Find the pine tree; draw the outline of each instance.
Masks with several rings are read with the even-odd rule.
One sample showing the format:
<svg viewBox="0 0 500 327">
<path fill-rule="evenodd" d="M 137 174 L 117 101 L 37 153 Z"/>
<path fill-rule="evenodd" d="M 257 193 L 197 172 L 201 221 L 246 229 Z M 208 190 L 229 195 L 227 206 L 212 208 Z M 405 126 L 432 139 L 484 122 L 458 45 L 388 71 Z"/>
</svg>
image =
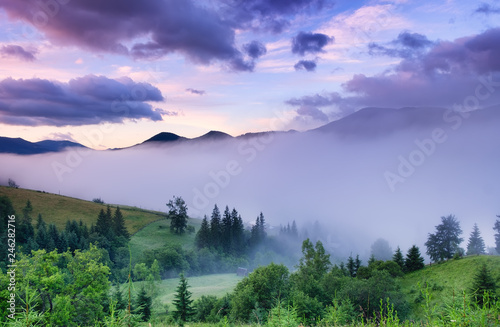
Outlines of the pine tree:
<svg viewBox="0 0 500 327">
<path fill-rule="evenodd" d="M 143 321 L 148 321 L 151 315 L 152 299 L 151 297 L 147 295 L 145 288 L 143 286 L 137 296 L 136 303 L 136 308 L 137 306 L 136 313 L 141 316 Z"/>
<path fill-rule="evenodd" d="M 441 217 L 442 223 L 436 227 L 436 234 L 429 234 L 428 240 L 425 244 L 427 248 L 427 253 L 434 262 L 450 259 L 454 256 L 454 254 L 460 251 L 459 245 L 463 240 L 460 236 L 462 232 L 459 221 L 452 215 L 445 217 Z"/>
<path fill-rule="evenodd" d="M 27 200 L 26 206 L 23 209 L 23 217 L 19 221 L 19 225 L 17 226 L 16 241 L 21 244 L 27 244 L 30 238 L 34 243 L 35 235 L 35 231 L 32 222 L 31 214 L 33 210 L 30 200 Z M 35 247 L 37 246 L 32 246 Z"/>
<path fill-rule="evenodd" d="M 232 252 L 239 255 L 243 254 L 245 251 L 245 244 L 244 225 L 241 217 L 234 208 L 231 214 L 232 222 Z"/>
<path fill-rule="evenodd" d="M 193 300 L 191 298 L 192 293 L 188 290 L 189 286 L 185 277 L 182 272 L 180 275 L 180 281 L 175 294 L 173 302 L 176 309 L 173 314 L 175 319 L 181 322 L 185 322 L 189 320 L 194 314 L 194 310 L 192 304 Z"/>
<path fill-rule="evenodd" d="M 355 262 L 351 254 L 348 259 L 346 267 L 349 275 L 351 277 L 355 277 L 356 275 Z"/>
<path fill-rule="evenodd" d="M 206 248 L 210 247 L 211 239 L 210 241 L 211 235 L 211 234 L 207 216 L 205 215 L 202 221 L 201 226 L 195 237 L 196 244 L 198 249 Z"/>
<path fill-rule="evenodd" d="M 222 248 L 224 253 L 229 254 L 231 250 L 232 236 L 232 219 L 230 211 L 227 205 L 226 207 L 223 215 L 221 227 L 222 233 L 222 240 L 221 238 Z"/>
<path fill-rule="evenodd" d="M 295 220 L 293 220 L 291 228 L 291 236 L 296 239 L 297 237 L 298 239 L 298 232 Z"/>
<path fill-rule="evenodd" d="M 484 300 L 485 292 L 489 292 L 490 294 L 494 296 L 497 288 L 496 284 L 492 276 L 485 263 L 479 268 L 479 270 L 474 277 L 473 284 L 471 290 L 476 301 L 479 305 L 483 305 Z"/>
<path fill-rule="evenodd" d="M 392 260 L 399 265 L 402 271 L 404 271 L 405 267 L 405 263 L 404 258 L 399 246 L 398 246 L 393 256 Z"/>
<path fill-rule="evenodd" d="M 125 225 L 125 221 L 119 207 L 117 207 L 114 214 L 113 219 L 113 230 L 115 235 L 119 237 L 119 236 L 123 236 L 124 238 L 128 240 L 130 239 L 130 235 Z"/>
<path fill-rule="evenodd" d="M 425 267 L 424 260 L 425 259 L 421 256 L 419 248 L 415 245 L 414 245 L 409 249 L 405 262 L 405 267 L 404 271 L 408 272 L 412 272 L 418 270 L 419 270 Z"/>
<path fill-rule="evenodd" d="M 58 252 L 63 250 L 59 247 L 61 246 L 60 240 L 60 236 L 55 225 L 51 223 L 51 224 L 48 225 L 48 232 L 50 240 L 53 241 L 54 245 L 54 249 L 57 249 L 58 251 Z"/>
<path fill-rule="evenodd" d="M 499 218 L 499 219 L 497 219 L 493 228 L 496 232 L 495 237 L 495 243 L 496 247 L 495 248 L 498 255 L 500 255 L 500 219 L 500 215 L 496 217 Z"/>
<path fill-rule="evenodd" d="M 360 259 L 359 260 L 359 255 L 356 255 L 356 258 L 354 264 L 355 272 L 355 274 L 356 276 L 359 269 L 360 268 L 362 263 Z"/>
<path fill-rule="evenodd" d="M 221 239 L 222 235 L 221 226 L 221 217 L 219 209 L 217 205 L 216 203 L 212 212 L 210 224 L 211 240 L 212 244 L 210 245 L 216 249 L 220 247 L 221 245 Z"/>
<path fill-rule="evenodd" d="M 478 228 L 477 224 L 474 224 L 473 231 L 471 232 L 467 247 L 467 255 L 477 255 L 484 254 L 485 252 L 485 244 L 483 239 L 480 234 L 479 228 Z"/>
<path fill-rule="evenodd" d="M 95 228 L 96 233 L 110 240 L 112 221 L 108 216 L 102 208 L 99 213 Z"/>
<path fill-rule="evenodd" d="M 46 225 L 43 219 L 41 214 L 39 212 L 37 220 L 36 227 L 37 230 L 41 228 L 42 224 L 44 226 Z"/>
<path fill-rule="evenodd" d="M 184 233 L 187 227 L 188 219 L 187 210 L 187 206 L 184 200 L 180 197 L 175 197 L 167 203 L 169 210 L 168 215 L 171 220 L 170 230 L 174 233 L 180 235 Z"/>
<path fill-rule="evenodd" d="M 125 310 L 127 307 L 127 303 L 125 299 L 124 300 L 122 292 L 120 289 L 120 284 L 117 284 L 115 288 L 115 291 L 113 295 L 113 300 L 116 301 L 116 306 L 114 307 L 118 310 Z"/>
<path fill-rule="evenodd" d="M 53 250 L 54 249 L 49 249 L 49 245 L 55 246 L 54 245 L 54 243 L 49 241 L 49 237 L 45 224 L 40 224 L 40 226 L 37 231 L 35 239 L 36 243 L 37 242 L 40 249 L 45 249 L 49 251 Z M 48 243 L 53 243 L 51 244 Z"/>
</svg>

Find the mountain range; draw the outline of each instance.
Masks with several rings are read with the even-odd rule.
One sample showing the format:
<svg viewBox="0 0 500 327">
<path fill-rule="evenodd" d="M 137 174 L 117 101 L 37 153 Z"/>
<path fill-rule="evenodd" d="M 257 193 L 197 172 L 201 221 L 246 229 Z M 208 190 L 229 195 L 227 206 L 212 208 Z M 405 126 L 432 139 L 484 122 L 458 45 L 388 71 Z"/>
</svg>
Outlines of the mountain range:
<svg viewBox="0 0 500 327">
<path fill-rule="evenodd" d="M 343 118 L 326 124 L 318 128 L 301 133 L 325 133 L 334 134 L 341 138 L 369 138 L 380 137 L 400 131 L 416 129 L 430 129 L 446 123 L 458 123 L 458 117 L 479 123 L 496 121 L 500 122 L 500 105 L 468 113 L 461 113 L 442 108 L 420 107 L 408 107 L 399 109 L 367 107 Z M 21 138 L 0 137 L 0 153 L 10 153 L 22 155 L 28 155 L 62 151 L 72 147 L 86 147 L 81 144 L 69 141 L 47 140 L 36 142 L 30 142 Z M 217 141 L 238 138 L 250 138 L 264 135 L 268 133 L 298 133 L 294 129 L 286 132 L 278 132 L 274 131 L 254 133 L 248 133 L 235 137 L 220 131 L 211 131 L 201 136 L 194 138 L 188 138 L 169 132 L 162 132 L 144 141 L 128 148 L 149 144 L 149 145 L 182 142 Z M 112 150 L 121 150 L 117 148 Z"/>
</svg>

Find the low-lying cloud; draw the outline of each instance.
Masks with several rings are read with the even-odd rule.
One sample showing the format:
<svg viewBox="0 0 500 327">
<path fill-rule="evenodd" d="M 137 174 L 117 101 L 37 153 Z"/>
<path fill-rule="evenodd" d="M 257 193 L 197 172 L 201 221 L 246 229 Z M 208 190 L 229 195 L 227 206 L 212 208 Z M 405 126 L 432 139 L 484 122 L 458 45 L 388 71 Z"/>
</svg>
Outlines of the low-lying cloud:
<svg viewBox="0 0 500 327">
<path fill-rule="evenodd" d="M 466 118 L 459 113 L 437 114 L 430 120 L 425 116 L 408 122 L 405 115 L 388 116 L 381 109 L 358 113 L 343 123 L 344 128 L 320 132 L 259 135 L 255 137 L 202 142 L 185 142 L 143 146 L 117 151 L 97 151 L 77 149 L 62 153 L 30 156 L 0 155 L 2 166 L 1 181 L 11 178 L 24 187 L 88 199 L 100 197 L 106 202 L 138 206 L 166 212 L 165 203 L 175 195 L 183 197 L 189 206 L 189 214 L 200 218 L 210 213 L 214 205 L 236 207 L 245 221 L 252 222 L 262 210 L 269 224 L 275 226 L 296 220 L 300 227 L 310 227 L 317 219 L 325 232 L 324 243 L 335 255 L 348 256 L 350 252 L 364 254 L 375 240 L 381 237 L 388 240 L 393 248 L 399 245 L 404 250 L 415 244 L 423 247 L 426 237 L 440 221 L 441 216 L 453 214 L 461 221 L 465 239 L 474 223 L 478 223 L 487 245 L 492 246 L 494 216 L 500 213 L 499 199 L 498 163 L 500 159 L 500 137 L 498 126 L 500 119 L 497 114 Z M 386 131 L 384 126 L 369 126 L 375 116 L 381 114 L 387 124 L 405 127 L 399 130 Z M 392 190 L 386 178 L 386 173 L 400 174 L 401 179 Z M 436 128 L 440 128 L 439 142 L 431 144 Z M 380 132 L 371 134 L 374 127 Z"/>
</svg>

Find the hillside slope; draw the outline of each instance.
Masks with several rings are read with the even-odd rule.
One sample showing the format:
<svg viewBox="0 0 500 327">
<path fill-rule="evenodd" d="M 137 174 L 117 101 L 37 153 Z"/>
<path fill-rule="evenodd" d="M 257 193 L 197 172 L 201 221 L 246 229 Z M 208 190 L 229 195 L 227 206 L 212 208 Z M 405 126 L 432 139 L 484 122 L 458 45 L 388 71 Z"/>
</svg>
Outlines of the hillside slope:
<svg viewBox="0 0 500 327">
<path fill-rule="evenodd" d="M 25 206 L 28 200 L 31 202 L 33 209 L 32 215 L 35 222 L 39 212 L 47 223 L 53 223 L 60 229 L 64 229 L 67 220 L 81 220 L 89 226 L 97 221 L 98 214 L 101 209 L 106 209 L 106 205 L 99 204 L 92 202 L 55 194 L 25 189 L 18 189 L 2 186 L 0 186 L 0 196 L 8 196 L 12 202 L 17 215 L 22 215 L 22 210 Z M 146 210 L 134 207 L 125 206 L 119 205 L 124 217 L 126 226 L 130 233 L 133 234 L 143 227 L 154 221 L 165 218 L 165 213 Z M 111 205 L 113 209 L 117 205 Z"/>
<path fill-rule="evenodd" d="M 413 307 L 415 313 L 421 313 L 421 305 L 424 304 L 421 291 L 426 284 L 431 295 L 431 305 L 438 307 L 454 296 L 457 297 L 462 297 L 464 291 L 468 291 L 472 285 L 474 277 L 481 266 L 485 263 L 498 285 L 500 285 L 500 256 L 493 256 L 483 255 L 481 256 L 470 256 L 457 260 L 452 260 L 439 264 L 434 264 L 427 266 L 423 269 L 406 275 L 401 280 L 402 291 L 408 295 L 408 299 Z M 497 295 L 500 295 L 500 290 L 497 290 Z"/>
</svg>

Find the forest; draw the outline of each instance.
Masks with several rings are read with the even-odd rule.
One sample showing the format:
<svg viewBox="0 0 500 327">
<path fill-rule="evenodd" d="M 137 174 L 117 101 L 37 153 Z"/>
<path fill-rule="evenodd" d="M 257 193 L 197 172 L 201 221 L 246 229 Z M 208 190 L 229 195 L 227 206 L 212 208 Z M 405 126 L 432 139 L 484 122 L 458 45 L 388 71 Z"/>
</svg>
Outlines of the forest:
<svg viewBox="0 0 500 327">
<path fill-rule="evenodd" d="M 213 326 L 251 325 L 270 326 L 422 326 L 492 326 L 500 324 L 500 303 L 498 293 L 500 262 L 498 256 L 486 255 L 487 249 L 478 226 L 474 225 L 465 248 L 459 247 L 464 241 L 459 219 L 452 215 L 442 217 L 435 230 L 428 234 L 425 253 L 432 262 L 427 267 L 420 248 L 414 245 L 405 252 L 398 247 L 393 253 L 388 250 L 387 241 L 379 239 L 372 245 L 370 258 L 365 264 L 357 254 L 340 260 L 326 250 L 321 239 L 300 231 L 295 221 L 279 227 L 277 232 L 269 233 L 264 214 L 259 212 L 253 225 L 245 225 L 237 209 L 226 206 L 222 211 L 215 205 L 210 216 L 205 216 L 197 229 L 189 223 L 188 210 L 183 198 L 175 197 L 168 202 L 164 219 L 170 221 L 170 234 L 182 237 L 194 233 L 193 244 L 166 243 L 163 247 L 132 253 L 129 243 L 133 235 L 127 230 L 121 209 L 100 202 L 101 208 L 90 226 L 80 220 L 68 220 L 62 230 L 38 213 L 28 198 L 20 213 L 16 212 L 8 196 L 0 196 L 1 239 L 0 312 L 4 326 L 142 326 L 163 326 L 191 324 Z M 230 292 L 221 297 L 206 294 L 193 300 L 188 278 L 219 273 L 235 273 L 241 269 L 245 275 Z M 447 277 L 458 263 L 476 260 L 474 264 L 468 263 L 464 269 L 473 270 L 473 277 L 468 285 L 445 295 L 438 304 L 433 297 L 446 291 Z M 158 305 L 160 283 L 166 278 L 179 278 L 172 305 Z M 439 280 L 414 280 L 419 273 L 443 267 L 454 263 L 454 268 L 447 268 Z M 491 227 L 495 232 L 495 248 L 488 251 L 500 253 L 500 216 Z M 15 249 L 8 241 L 15 223 Z"/>
</svg>

